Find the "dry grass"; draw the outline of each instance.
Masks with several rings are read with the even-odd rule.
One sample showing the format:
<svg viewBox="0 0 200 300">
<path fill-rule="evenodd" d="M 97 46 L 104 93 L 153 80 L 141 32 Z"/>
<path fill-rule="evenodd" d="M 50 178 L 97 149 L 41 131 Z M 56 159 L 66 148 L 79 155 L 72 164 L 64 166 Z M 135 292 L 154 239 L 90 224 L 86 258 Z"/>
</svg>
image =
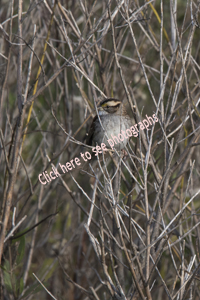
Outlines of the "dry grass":
<svg viewBox="0 0 200 300">
<path fill-rule="evenodd" d="M 0 225 L 0 252 L 1 276 L 0 299 L 167 299 L 199 299 L 200 235 L 199 219 L 200 135 L 199 49 L 200 45 L 199 1 L 160 0 L 150 1 L 107 0 L 103 1 L 57 1 L 53 7 L 51 2 L 18 0 L 19 3 L 2 1 L 0 9 L 0 189 L 1 196 Z M 131 138 L 127 151 L 129 156 L 125 159 L 118 157 L 94 171 L 87 166 L 82 170 L 78 167 L 43 186 L 37 176 L 45 171 L 49 174 L 53 167 L 59 170 L 59 164 L 65 164 L 86 151 L 91 152 L 91 148 L 84 144 L 84 138 L 95 113 L 97 102 L 104 97 L 113 97 L 125 100 L 130 116 L 134 116 L 132 105 L 136 105 L 136 123 L 147 116 L 157 115 L 159 122 L 140 133 L 138 138 Z"/>
</svg>

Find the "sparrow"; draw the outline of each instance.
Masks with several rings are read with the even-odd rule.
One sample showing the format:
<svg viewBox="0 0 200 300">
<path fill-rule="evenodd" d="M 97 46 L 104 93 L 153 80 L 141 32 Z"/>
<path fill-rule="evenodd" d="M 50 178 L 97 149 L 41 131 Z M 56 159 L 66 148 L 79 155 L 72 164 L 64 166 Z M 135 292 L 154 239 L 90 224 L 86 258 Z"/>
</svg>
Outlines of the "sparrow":
<svg viewBox="0 0 200 300">
<path fill-rule="evenodd" d="M 94 118 L 91 125 L 86 143 L 89 145 L 93 145 L 104 143 L 109 149 L 114 147 L 118 151 L 123 150 L 127 144 L 131 135 L 127 135 L 127 129 L 134 125 L 134 121 L 129 116 L 122 101 L 114 98 L 110 98 L 102 101 L 101 102 L 98 108 L 98 114 Z"/>
</svg>

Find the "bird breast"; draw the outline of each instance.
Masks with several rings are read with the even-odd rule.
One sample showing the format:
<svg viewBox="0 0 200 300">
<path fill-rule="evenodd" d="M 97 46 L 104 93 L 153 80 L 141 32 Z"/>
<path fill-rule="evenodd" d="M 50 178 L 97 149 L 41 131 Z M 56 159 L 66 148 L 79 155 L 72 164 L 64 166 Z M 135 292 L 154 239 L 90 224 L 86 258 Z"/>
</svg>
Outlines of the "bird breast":
<svg viewBox="0 0 200 300">
<path fill-rule="evenodd" d="M 127 144 L 129 139 L 127 135 L 125 135 L 121 132 L 126 132 L 126 130 L 130 128 L 133 125 L 131 119 L 124 116 L 114 115 L 101 115 L 100 118 L 104 130 L 102 130 L 101 125 L 98 118 L 95 123 L 95 130 L 93 140 L 95 144 L 105 143 L 108 148 L 110 148 L 110 146 L 108 142 L 109 138 L 113 140 L 115 144 L 114 148 L 119 151 L 123 149 L 126 145 Z"/>
</svg>

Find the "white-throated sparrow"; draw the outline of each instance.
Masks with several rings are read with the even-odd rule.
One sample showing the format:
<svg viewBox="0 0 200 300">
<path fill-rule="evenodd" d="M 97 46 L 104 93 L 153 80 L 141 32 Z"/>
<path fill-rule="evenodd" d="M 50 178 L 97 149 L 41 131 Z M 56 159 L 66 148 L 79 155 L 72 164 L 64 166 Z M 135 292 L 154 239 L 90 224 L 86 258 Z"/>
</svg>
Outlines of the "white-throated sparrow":
<svg viewBox="0 0 200 300">
<path fill-rule="evenodd" d="M 129 138 L 133 135 L 130 129 L 134 124 L 134 120 L 130 118 L 121 100 L 119 100 L 112 98 L 104 100 L 99 105 L 98 109 L 99 117 L 97 114 L 94 118 L 90 128 L 87 140 L 88 145 L 96 144 L 101 145 L 101 143 L 105 143 L 108 148 L 114 148 L 119 151 L 123 149 L 127 145 Z"/>
</svg>

